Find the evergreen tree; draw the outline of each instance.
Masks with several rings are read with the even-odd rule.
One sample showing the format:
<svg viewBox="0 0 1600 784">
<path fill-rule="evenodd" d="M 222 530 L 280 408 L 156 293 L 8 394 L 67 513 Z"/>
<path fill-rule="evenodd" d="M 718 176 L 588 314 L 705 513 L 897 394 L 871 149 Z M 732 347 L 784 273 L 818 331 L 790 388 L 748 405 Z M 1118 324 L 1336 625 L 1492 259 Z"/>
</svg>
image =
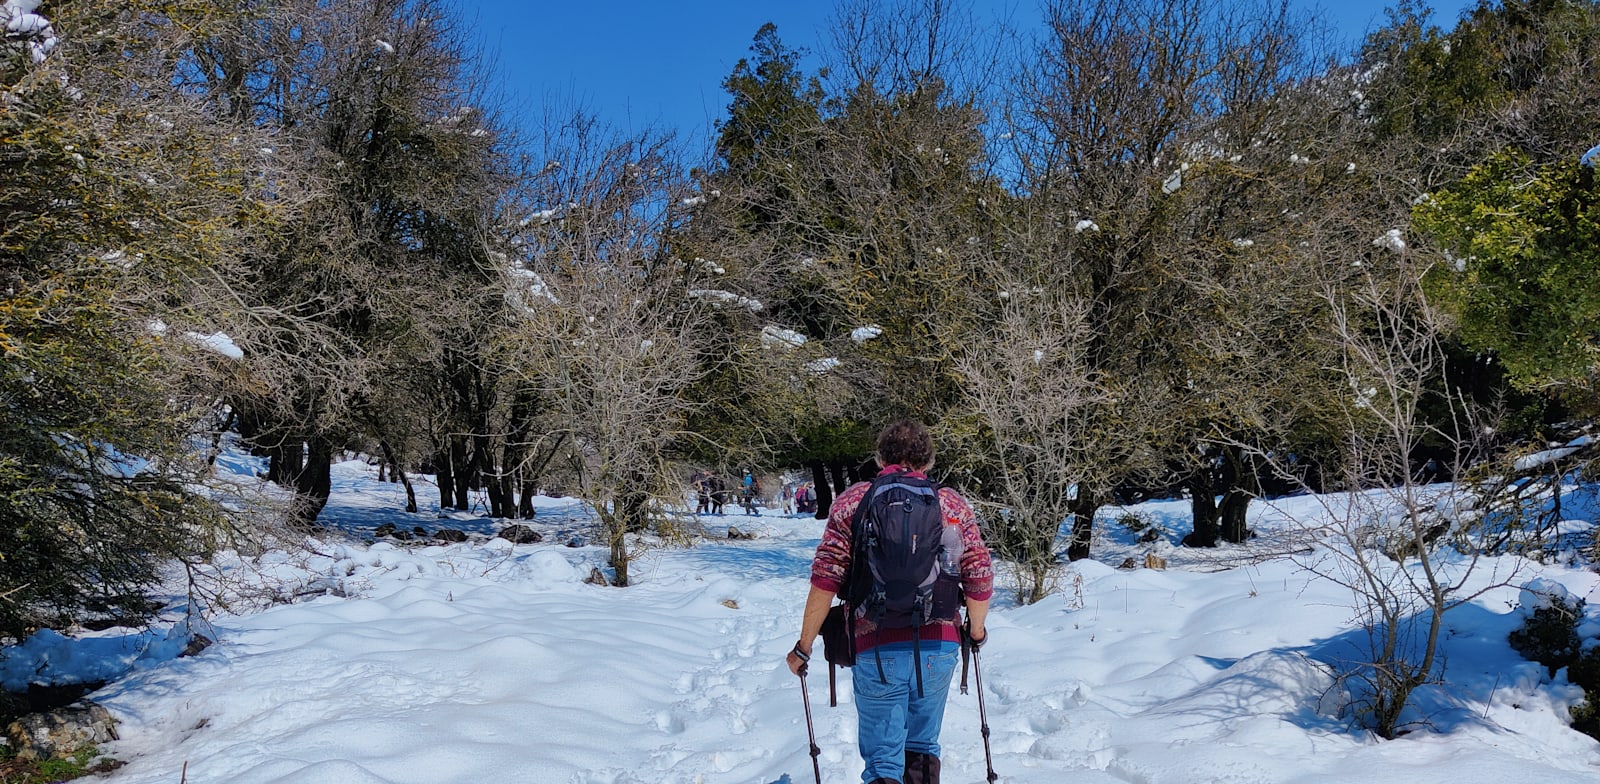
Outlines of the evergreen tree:
<svg viewBox="0 0 1600 784">
<path fill-rule="evenodd" d="M 1469 344 L 1492 352 L 1504 364 L 1509 379 L 1520 388 L 1558 394 L 1580 409 L 1593 412 L 1600 403 L 1600 321 L 1600 195 L 1592 166 L 1572 160 L 1536 165 L 1524 154 L 1504 153 L 1494 157 L 1417 208 L 1417 223 L 1449 250 L 1448 261 L 1436 268 L 1429 279 L 1458 317 L 1461 335 Z"/>
<path fill-rule="evenodd" d="M 885 93 L 864 80 L 849 85 L 839 94 L 825 98 L 817 82 L 797 73 L 798 54 L 782 47 L 769 26 L 757 36 L 755 64 L 741 63 L 726 84 L 735 97 L 721 132 L 718 164 L 704 175 L 704 189 L 719 194 L 714 211 L 699 216 L 698 236 L 741 264 L 757 260 L 763 273 L 755 276 L 769 329 L 762 360 L 740 364 L 742 368 L 775 368 L 781 383 L 766 385 L 755 408 L 760 417 L 739 416 L 788 464 L 811 464 L 819 487 L 841 489 L 870 455 L 872 436 L 883 422 L 909 415 L 937 424 L 957 398 L 956 351 L 979 314 L 975 299 L 984 297 L 976 259 L 991 252 L 995 233 L 979 202 L 1000 192 L 987 177 L 981 113 L 972 98 L 954 94 L 939 74 L 926 73 L 896 93 Z"/>
<path fill-rule="evenodd" d="M 212 3 L 132 3 L 119 1 L 64 4 L 51 20 L 60 42 L 37 59 L 27 46 L 0 45 L 0 315 L 0 574 L 0 634 L 18 638 L 32 628 L 145 609 L 142 595 L 169 559 L 201 553 L 222 516 L 199 488 L 206 466 L 196 464 L 191 439 L 212 415 L 204 380 L 234 371 L 236 361 L 205 347 L 234 351 L 217 331 L 217 311 L 196 293 L 195 283 L 224 272 L 246 246 L 240 231 L 263 217 L 247 197 L 256 162 L 249 129 L 219 127 L 174 89 L 170 56 L 180 29 L 204 29 L 227 15 Z"/>
<path fill-rule="evenodd" d="M 330 463 L 338 450 L 387 444 L 398 449 L 397 460 L 436 457 L 436 465 L 458 468 L 441 485 L 447 506 L 465 507 L 468 487 L 493 472 L 490 438 L 494 382 L 481 376 L 486 341 L 479 327 L 496 306 L 499 277 L 491 235 L 494 203 L 507 186 L 496 121 L 477 101 L 463 30 L 435 0 L 264 0 L 248 5 L 249 21 L 195 42 L 186 72 L 192 90 L 217 101 L 218 109 L 275 135 L 263 186 L 275 208 L 293 217 L 250 260 L 250 270 L 232 292 L 249 310 L 237 327 L 249 350 L 246 369 L 227 390 L 250 442 L 271 457 L 270 478 L 297 491 L 290 521 L 311 526 L 328 499 Z M 392 409 L 435 409 L 432 428 L 392 416 Z"/>
</svg>

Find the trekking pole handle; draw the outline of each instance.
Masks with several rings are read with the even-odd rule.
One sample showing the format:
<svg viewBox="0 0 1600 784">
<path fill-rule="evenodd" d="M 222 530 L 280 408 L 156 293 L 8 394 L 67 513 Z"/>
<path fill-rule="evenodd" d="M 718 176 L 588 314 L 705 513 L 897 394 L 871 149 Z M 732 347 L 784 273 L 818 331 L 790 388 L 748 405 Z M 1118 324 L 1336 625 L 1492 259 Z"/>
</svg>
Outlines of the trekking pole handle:
<svg viewBox="0 0 1600 784">
<path fill-rule="evenodd" d="M 798 640 L 795 645 L 788 654 L 793 656 L 801 662 L 795 670 L 796 674 L 803 680 L 807 673 L 811 656 L 801 649 L 801 644 Z"/>
</svg>

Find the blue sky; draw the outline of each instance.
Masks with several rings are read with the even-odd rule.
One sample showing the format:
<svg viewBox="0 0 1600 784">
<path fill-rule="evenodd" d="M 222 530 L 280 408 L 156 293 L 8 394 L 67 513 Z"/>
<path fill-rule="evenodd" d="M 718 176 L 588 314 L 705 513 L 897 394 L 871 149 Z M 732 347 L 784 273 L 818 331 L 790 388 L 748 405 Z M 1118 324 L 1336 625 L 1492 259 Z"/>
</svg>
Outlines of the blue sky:
<svg viewBox="0 0 1600 784">
<path fill-rule="evenodd" d="M 509 98 L 520 103 L 524 117 L 536 116 L 547 101 L 564 108 L 576 103 L 624 131 L 665 126 L 700 139 L 723 113 L 728 101 L 720 85 L 740 58 L 746 56 L 754 34 L 764 22 L 774 22 L 785 45 L 817 51 L 826 39 L 826 23 L 834 5 L 830 0 L 767 2 L 760 0 L 590 0 L 586 2 L 551 2 L 540 0 L 463 0 L 462 9 L 480 32 Z M 1290 0 L 1293 6 L 1317 12 L 1353 41 L 1384 20 L 1384 10 L 1394 0 Z M 1435 23 L 1449 28 L 1462 10 L 1476 5 L 1476 0 L 1432 0 Z M 981 7 L 1010 8 L 1020 24 L 1038 16 L 1033 0 L 976 0 Z"/>
</svg>

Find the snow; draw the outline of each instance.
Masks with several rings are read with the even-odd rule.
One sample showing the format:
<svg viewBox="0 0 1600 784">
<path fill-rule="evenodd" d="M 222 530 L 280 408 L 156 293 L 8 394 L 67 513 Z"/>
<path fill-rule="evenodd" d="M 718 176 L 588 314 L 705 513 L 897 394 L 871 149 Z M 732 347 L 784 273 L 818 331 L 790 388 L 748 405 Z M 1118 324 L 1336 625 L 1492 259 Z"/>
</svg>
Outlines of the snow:
<svg viewBox="0 0 1600 784">
<path fill-rule="evenodd" d="M 191 331 L 184 334 L 186 339 L 212 352 L 233 360 L 240 360 L 244 359 L 244 354 L 230 336 L 223 332 L 207 333 L 200 333 Z"/>
<path fill-rule="evenodd" d="M 5 0 L 0 6 L 0 27 L 5 33 L 4 38 L 23 41 L 29 50 L 30 58 L 34 64 L 42 63 L 48 55 L 57 46 L 58 41 L 50 21 L 42 15 L 34 13 L 40 4 L 40 0 Z"/>
<path fill-rule="evenodd" d="M 1514 463 L 1514 471 L 1527 471 L 1542 465 L 1557 461 L 1575 453 L 1590 442 L 1588 435 L 1577 438 L 1563 446 L 1545 450 L 1520 457 Z"/>
<path fill-rule="evenodd" d="M 882 336 L 884 330 L 880 325 L 874 324 L 868 324 L 853 329 L 851 333 L 851 339 L 856 343 L 863 343 L 877 338 Z"/>
<path fill-rule="evenodd" d="M 807 337 L 796 331 L 772 325 L 768 325 L 762 329 L 761 340 L 762 344 L 770 347 L 795 348 L 804 345 L 807 341 Z"/>
<path fill-rule="evenodd" d="M 1585 152 L 1580 158 L 1580 165 L 1593 167 L 1595 161 L 1600 155 L 1600 145 L 1596 145 Z"/>
<path fill-rule="evenodd" d="M 1395 252 L 1403 252 L 1407 246 L 1402 233 L 1398 228 L 1392 228 L 1373 240 L 1372 245 L 1376 247 L 1386 248 Z"/>
<path fill-rule="evenodd" d="M 1164 181 L 1162 188 L 1163 193 L 1169 195 L 1178 191 L 1183 186 L 1183 174 L 1182 170 L 1172 172 Z"/>
<path fill-rule="evenodd" d="M 764 307 L 759 301 L 724 290 L 714 289 L 693 289 L 686 292 L 691 298 L 708 300 L 720 304 L 727 305 L 759 313 Z"/>
<path fill-rule="evenodd" d="M 175 595 L 165 627 L 65 636 L 43 631 L 0 661 L 7 684 L 111 678 L 93 697 L 118 717 L 120 739 L 102 749 L 128 764 L 103 779 L 118 784 L 225 781 L 237 784 L 441 784 L 516 780 L 570 784 L 796 784 L 813 780 L 799 682 L 782 664 L 795 639 L 821 521 L 773 512 L 699 517 L 705 536 L 690 548 L 644 547 L 628 589 L 584 584 L 581 578 L 606 563 L 607 547 L 590 543 L 591 513 L 574 498 L 537 498 L 539 544 L 517 545 L 490 536 L 504 524 L 476 510 L 440 512 L 427 477 L 415 477 L 422 514 L 404 514 L 402 487 L 376 481 L 376 467 L 355 459 L 336 464 L 327 535 L 305 548 L 217 558 L 229 603 L 202 615 Z M 1074 562 L 1046 601 L 1022 607 L 1003 574 L 980 664 L 995 769 L 1006 784 L 1441 781 L 1464 784 L 1593 782 L 1600 774 L 1600 746 L 1561 720 L 1582 693 L 1511 651 L 1505 637 L 1542 596 L 1594 599 L 1600 574 L 1506 557 L 1480 563 L 1469 589 L 1501 583 L 1446 616 L 1446 685 L 1419 692 L 1415 731 L 1396 741 L 1377 741 L 1340 710 L 1345 691 L 1331 665 L 1362 656 L 1365 644 L 1348 591 L 1311 574 L 1305 557 L 1280 556 L 1297 521 L 1316 521 L 1358 506 L 1335 497 L 1297 496 L 1253 504 L 1249 522 L 1260 536 L 1250 546 L 1191 551 L 1174 545 L 1186 531 L 1187 501 L 1160 501 L 1104 511 L 1096 560 Z M 828 708 L 827 672 L 819 664 L 806 680 L 825 782 L 856 781 L 860 771 L 848 670 L 840 671 L 839 708 Z M 982 782 L 986 770 L 977 696 L 952 691 L 943 736 L 945 782 Z M 464 530 L 472 540 L 457 544 L 364 543 L 382 523 Z M 233 482 L 252 483 L 261 461 L 230 451 L 217 464 Z M 1114 520 L 1134 513 L 1160 527 L 1161 540 L 1142 545 Z M 176 657 L 187 637 L 185 620 L 218 642 L 195 656 Z M 1111 565 L 1150 551 L 1169 560 L 1170 569 L 1117 569 Z M 726 539 L 729 525 L 757 534 L 754 540 Z"/>
<path fill-rule="evenodd" d="M 530 312 L 534 310 L 534 304 L 528 301 L 528 297 L 543 299 L 555 305 L 561 304 L 559 300 L 544 279 L 534 271 L 527 269 L 519 264 L 508 267 L 506 271 L 510 280 L 506 295 L 507 301 L 517 308 Z"/>
<path fill-rule="evenodd" d="M 183 336 L 185 340 L 224 357 L 235 360 L 241 360 L 245 357 L 243 351 L 226 332 L 202 333 L 188 330 Z M 146 330 L 153 335 L 166 335 L 170 329 L 169 325 L 159 319 L 152 319 L 146 323 Z"/>
</svg>

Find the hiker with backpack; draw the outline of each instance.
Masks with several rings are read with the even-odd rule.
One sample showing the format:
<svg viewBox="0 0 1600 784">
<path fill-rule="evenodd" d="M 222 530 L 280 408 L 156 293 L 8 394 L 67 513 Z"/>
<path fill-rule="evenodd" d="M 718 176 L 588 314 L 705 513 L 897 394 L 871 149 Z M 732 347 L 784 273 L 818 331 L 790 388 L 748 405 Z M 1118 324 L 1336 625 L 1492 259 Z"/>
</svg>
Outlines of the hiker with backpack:
<svg viewBox="0 0 1600 784">
<path fill-rule="evenodd" d="M 726 499 L 726 487 L 721 477 L 713 473 L 706 480 L 710 495 L 711 507 L 710 513 L 717 516 L 725 515 L 723 509 Z"/>
<path fill-rule="evenodd" d="M 708 474 L 702 471 L 697 471 L 692 476 L 691 483 L 697 498 L 696 516 L 709 513 L 711 508 L 711 493 Z"/>
<path fill-rule="evenodd" d="M 925 425 L 903 420 L 883 429 L 876 444 L 877 479 L 852 486 L 835 498 L 813 562 L 800 639 L 785 659 L 791 671 L 802 677 L 836 596 L 844 600 L 844 610 L 832 610 L 833 626 L 843 622 L 855 669 L 853 685 L 858 715 L 858 746 L 866 765 L 861 779 L 868 784 L 937 784 L 939 780 L 939 737 L 948 690 L 959 658 L 963 634 L 974 649 L 986 642 L 985 618 L 993 588 L 993 567 L 971 505 L 956 491 L 930 481 L 926 474 L 934 462 L 933 442 Z M 836 662 L 835 642 L 829 641 L 828 659 Z M 968 612 L 964 625 L 959 616 L 962 604 Z"/>
<path fill-rule="evenodd" d="M 751 469 L 745 469 L 741 486 L 741 505 L 747 514 L 759 517 L 759 511 L 756 507 L 756 502 L 760 492 L 760 483 L 752 474 Z"/>
</svg>

